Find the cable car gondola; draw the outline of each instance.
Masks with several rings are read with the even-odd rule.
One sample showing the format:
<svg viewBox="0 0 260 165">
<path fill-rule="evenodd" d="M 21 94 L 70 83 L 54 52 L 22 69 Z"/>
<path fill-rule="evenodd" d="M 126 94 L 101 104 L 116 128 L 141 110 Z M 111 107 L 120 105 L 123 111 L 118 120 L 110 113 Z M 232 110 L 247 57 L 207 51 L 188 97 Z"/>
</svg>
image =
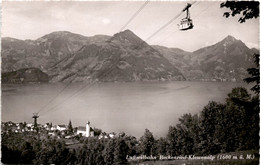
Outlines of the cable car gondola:
<svg viewBox="0 0 260 165">
<path fill-rule="evenodd" d="M 192 29 L 193 27 L 192 19 L 190 19 L 190 16 L 189 9 L 191 6 L 191 4 L 187 3 L 187 6 L 181 11 L 185 12 L 186 10 L 186 18 L 183 18 L 178 26 L 179 26 L 179 30 L 185 30 Z"/>
</svg>

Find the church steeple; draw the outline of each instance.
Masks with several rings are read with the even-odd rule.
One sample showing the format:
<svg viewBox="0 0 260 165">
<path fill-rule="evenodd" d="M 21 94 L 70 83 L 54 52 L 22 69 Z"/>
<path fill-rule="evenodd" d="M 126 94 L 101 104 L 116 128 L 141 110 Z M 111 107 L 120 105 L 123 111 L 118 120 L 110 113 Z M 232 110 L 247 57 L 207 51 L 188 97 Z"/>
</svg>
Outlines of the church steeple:
<svg viewBox="0 0 260 165">
<path fill-rule="evenodd" d="M 86 128 L 86 137 L 89 137 L 90 135 L 90 123 L 91 122 L 87 121 Z"/>
</svg>

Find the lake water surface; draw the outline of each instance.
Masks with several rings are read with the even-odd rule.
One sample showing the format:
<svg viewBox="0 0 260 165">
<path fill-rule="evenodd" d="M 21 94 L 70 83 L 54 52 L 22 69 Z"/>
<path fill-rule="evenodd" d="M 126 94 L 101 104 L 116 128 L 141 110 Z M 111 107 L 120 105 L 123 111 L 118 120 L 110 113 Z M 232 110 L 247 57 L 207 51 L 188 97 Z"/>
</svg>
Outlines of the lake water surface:
<svg viewBox="0 0 260 165">
<path fill-rule="evenodd" d="M 106 132 L 126 132 L 127 134 L 139 137 L 143 135 L 145 128 L 147 128 L 157 137 L 165 136 L 170 125 L 175 125 L 180 117 L 185 113 L 190 113 L 194 114 L 200 112 L 207 103 L 212 100 L 220 102 L 224 102 L 227 95 L 233 87 L 243 86 L 249 88 L 246 84 L 235 83 L 211 82 L 201 82 L 178 81 L 174 82 L 155 82 L 121 83 L 97 83 L 93 85 L 88 85 L 85 83 L 77 83 L 69 85 L 61 83 L 53 84 L 38 84 L 16 85 L 2 85 L 2 121 L 25 122 L 33 122 L 32 113 L 39 112 L 39 117 L 38 122 L 42 124 L 49 122 L 56 124 L 68 124 L 70 119 L 73 126 L 84 126 L 87 121 L 90 121 L 92 127 L 99 128 Z M 63 91 L 58 95 L 61 90 Z"/>
</svg>

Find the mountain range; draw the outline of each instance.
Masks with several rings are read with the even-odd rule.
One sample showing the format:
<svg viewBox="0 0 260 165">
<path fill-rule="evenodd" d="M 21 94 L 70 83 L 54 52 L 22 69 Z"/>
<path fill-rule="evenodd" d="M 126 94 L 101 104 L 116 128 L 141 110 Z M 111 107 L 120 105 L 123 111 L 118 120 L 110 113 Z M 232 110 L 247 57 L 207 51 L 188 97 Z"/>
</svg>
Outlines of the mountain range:
<svg viewBox="0 0 260 165">
<path fill-rule="evenodd" d="M 54 32 L 35 40 L 20 40 L 12 38 L 2 38 L 2 73 L 9 72 L 1 76 L 8 75 L 13 71 L 29 68 L 37 68 L 47 74 L 50 82 L 80 82 L 94 80 L 107 82 L 124 81 L 151 81 L 174 80 L 209 81 L 242 81 L 247 75 L 246 69 L 254 66 L 252 55 L 259 52 L 257 49 L 249 49 L 242 41 L 238 40 L 231 36 L 228 36 L 221 41 L 213 45 L 199 49 L 193 52 L 189 52 L 176 48 L 169 48 L 157 45 L 149 45 L 141 39 L 130 30 L 126 30 L 112 36 L 100 35 L 89 37 L 65 31 Z"/>
</svg>

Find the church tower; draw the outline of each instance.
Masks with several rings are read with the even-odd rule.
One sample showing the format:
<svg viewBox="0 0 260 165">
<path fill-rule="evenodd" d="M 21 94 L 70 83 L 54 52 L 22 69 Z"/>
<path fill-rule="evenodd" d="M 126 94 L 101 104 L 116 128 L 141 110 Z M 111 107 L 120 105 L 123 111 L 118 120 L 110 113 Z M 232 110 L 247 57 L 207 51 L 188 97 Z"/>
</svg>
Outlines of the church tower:
<svg viewBox="0 0 260 165">
<path fill-rule="evenodd" d="M 90 135 L 90 122 L 88 121 L 86 125 L 86 137 L 89 137 Z"/>
</svg>

